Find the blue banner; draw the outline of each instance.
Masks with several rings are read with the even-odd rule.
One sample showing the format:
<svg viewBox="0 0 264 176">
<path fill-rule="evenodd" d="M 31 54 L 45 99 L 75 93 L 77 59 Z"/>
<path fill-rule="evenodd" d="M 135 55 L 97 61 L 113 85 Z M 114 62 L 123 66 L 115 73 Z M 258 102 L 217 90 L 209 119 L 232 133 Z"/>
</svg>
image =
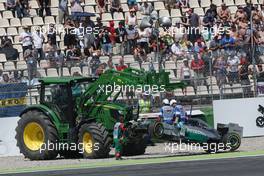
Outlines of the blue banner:
<svg viewBox="0 0 264 176">
<path fill-rule="evenodd" d="M 14 83 L 10 84 L 0 84 L 0 118 L 7 117 L 15 117 L 19 115 L 22 112 L 26 105 L 27 101 L 26 102 L 27 87 L 26 83 Z"/>
</svg>

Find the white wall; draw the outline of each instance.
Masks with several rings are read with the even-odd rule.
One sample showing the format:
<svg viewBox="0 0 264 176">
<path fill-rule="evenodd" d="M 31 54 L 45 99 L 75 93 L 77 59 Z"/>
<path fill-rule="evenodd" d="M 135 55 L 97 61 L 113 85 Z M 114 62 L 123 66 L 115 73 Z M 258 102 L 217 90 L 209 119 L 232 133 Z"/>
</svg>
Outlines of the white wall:
<svg viewBox="0 0 264 176">
<path fill-rule="evenodd" d="M 19 150 L 16 146 L 15 134 L 15 129 L 17 125 L 18 117 L 11 117 L 7 118 L 0 118 L 0 140 L 3 142 L 0 142 L 0 157 L 7 156 L 16 156 L 21 154 L 19 154 Z"/>
<path fill-rule="evenodd" d="M 214 118 L 215 128 L 217 123 L 226 123 L 224 124 L 233 123 L 237 123 L 244 128 L 244 129 L 243 133 L 244 137 L 259 136 L 264 136 L 264 128 L 260 128 L 256 126 L 256 118 L 262 115 L 261 114 L 257 109 L 259 104 L 263 106 L 264 106 L 264 98 L 248 98 L 246 99 L 238 99 L 222 100 L 218 100 L 213 102 L 214 114 Z"/>
</svg>

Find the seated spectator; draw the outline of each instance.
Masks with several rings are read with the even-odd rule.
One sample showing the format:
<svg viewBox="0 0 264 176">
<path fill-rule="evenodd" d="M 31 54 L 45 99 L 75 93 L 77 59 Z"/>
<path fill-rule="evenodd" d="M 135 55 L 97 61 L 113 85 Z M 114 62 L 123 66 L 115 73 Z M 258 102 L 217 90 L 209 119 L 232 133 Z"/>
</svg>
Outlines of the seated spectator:
<svg viewBox="0 0 264 176">
<path fill-rule="evenodd" d="M 194 51 L 198 53 L 199 53 L 204 50 L 204 49 L 206 45 L 202 38 L 200 38 L 195 42 L 194 47 Z"/>
<path fill-rule="evenodd" d="M 83 10 L 81 4 L 82 2 L 83 4 L 84 0 L 72 0 L 70 1 L 71 5 L 71 13 L 74 19 L 75 20 L 79 20 L 79 17 L 75 14 L 82 12 L 83 12 Z"/>
<path fill-rule="evenodd" d="M 40 30 L 40 28 L 37 28 L 35 33 L 34 31 L 32 34 L 33 45 L 34 43 L 34 48 L 37 52 L 37 60 L 40 61 L 42 59 L 44 59 L 43 44 L 43 43 L 45 40 L 43 33 Z"/>
<path fill-rule="evenodd" d="M 109 25 L 108 30 L 110 34 L 110 38 L 112 45 L 115 45 L 116 39 L 116 34 L 115 25 L 114 21 L 109 21 Z"/>
<path fill-rule="evenodd" d="M 69 30 L 64 36 L 64 47 L 65 45 L 68 49 L 71 45 L 76 46 L 77 44 L 77 40 L 76 35 L 71 31 L 75 30 L 72 28 L 70 29 Z"/>
<path fill-rule="evenodd" d="M 200 37 L 200 33 L 197 29 L 201 27 L 201 20 L 198 14 L 197 14 L 192 11 L 194 10 L 190 8 L 187 12 L 188 13 L 188 17 L 187 22 L 185 25 L 188 25 L 189 33 L 189 39 L 192 43 L 196 43 L 194 42 Z"/>
<path fill-rule="evenodd" d="M 230 10 L 226 4 L 224 3 L 222 3 L 221 7 L 218 11 L 218 16 L 221 21 L 222 21 L 224 17 L 227 18 L 227 21 L 231 21 L 231 14 Z"/>
<path fill-rule="evenodd" d="M 145 3 L 144 1 L 140 7 L 140 10 L 143 15 L 150 15 L 154 9 L 153 8 L 152 4 L 147 2 L 146 0 Z"/>
<path fill-rule="evenodd" d="M 6 10 L 10 10 L 15 18 L 16 14 L 15 16 L 16 12 L 17 6 L 16 0 L 6 0 L 5 4 Z"/>
<path fill-rule="evenodd" d="M 260 24 L 263 23 L 264 18 L 261 12 L 258 8 L 258 5 L 255 5 L 253 8 L 252 15 L 252 19 L 254 24 L 258 25 L 262 25 Z"/>
<path fill-rule="evenodd" d="M 113 63 L 112 58 L 108 58 L 110 59 L 107 61 L 107 70 L 115 70 L 114 64 Z"/>
<path fill-rule="evenodd" d="M 48 27 L 49 27 L 49 30 L 47 35 L 47 39 L 50 40 L 51 40 L 52 45 L 54 45 L 54 47 L 57 47 L 57 40 L 56 36 L 57 34 L 56 30 L 55 25 L 51 23 Z"/>
<path fill-rule="evenodd" d="M 136 8 L 137 8 L 137 0 L 127 0 L 127 2 L 129 9 Z"/>
<path fill-rule="evenodd" d="M 44 51 L 46 60 L 47 59 L 51 58 L 55 56 L 56 48 L 53 44 L 52 46 L 52 43 L 50 39 L 49 39 L 45 45 L 44 46 Z"/>
<path fill-rule="evenodd" d="M 126 69 L 127 67 L 128 69 L 128 66 L 124 64 L 124 59 L 122 58 L 120 58 L 119 63 L 120 64 L 116 66 L 116 70 L 118 71 L 122 71 Z"/>
<path fill-rule="evenodd" d="M 238 11 L 237 9 L 236 13 L 234 17 L 234 21 L 232 21 L 236 24 L 239 24 L 239 21 L 244 21 L 245 18 L 247 22 L 247 14 L 244 10 L 242 6 L 238 6 Z"/>
<path fill-rule="evenodd" d="M 132 25 L 129 25 L 127 29 L 126 27 L 126 41 L 125 54 L 133 54 L 133 49 L 135 48 L 136 44 L 137 32 L 136 28 Z"/>
<path fill-rule="evenodd" d="M 19 39 L 20 43 L 21 41 L 22 43 L 23 54 L 24 54 L 25 50 L 29 49 L 32 50 L 32 34 L 31 34 L 28 26 L 24 26 L 24 28 L 23 26 L 24 32 L 21 33 Z"/>
<path fill-rule="evenodd" d="M 180 3 L 181 5 L 180 1 L 176 0 L 165 0 L 165 8 L 169 10 L 171 9 L 175 9 L 175 8 L 179 7 Z"/>
<path fill-rule="evenodd" d="M 101 63 L 97 69 L 96 70 L 95 76 L 96 74 L 96 76 L 100 76 L 104 73 L 106 66 L 105 62 L 104 64 L 103 62 L 102 65 Z"/>
<path fill-rule="evenodd" d="M 81 58 L 77 48 L 74 48 L 73 44 L 72 46 L 71 44 L 69 48 L 66 52 L 66 60 L 69 61 L 77 61 L 81 60 Z"/>
<path fill-rule="evenodd" d="M 108 11 L 107 6 L 107 0 L 96 0 L 96 3 L 99 10 L 100 16 L 100 18 L 102 18 L 102 14 Z"/>
<path fill-rule="evenodd" d="M 133 7 L 132 9 L 130 9 L 129 13 L 126 17 L 125 22 L 126 20 L 126 25 L 131 26 L 129 25 L 133 26 L 136 26 L 138 24 L 136 15 L 136 11 Z"/>
<path fill-rule="evenodd" d="M 109 0 L 110 8 L 110 12 L 112 16 L 113 19 L 114 17 L 114 13 L 116 12 L 121 13 L 119 12 L 123 12 L 123 9 L 122 9 L 120 0 Z"/>
<path fill-rule="evenodd" d="M 17 13 L 17 17 L 20 18 L 25 17 L 29 17 L 29 11 L 30 7 L 29 9 L 29 4 L 28 0 L 17 0 L 16 3 L 17 1 L 16 9 Z"/>
<path fill-rule="evenodd" d="M 179 39 L 175 39 L 174 42 L 175 43 L 171 46 L 171 50 L 173 57 L 173 61 L 176 62 L 178 61 L 176 60 L 182 59 L 182 58 L 184 55 L 184 53 L 181 47 Z"/>
<path fill-rule="evenodd" d="M 115 38 L 117 50 L 118 53 L 116 54 L 121 54 L 123 56 L 124 54 L 125 44 L 127 37 L 127 33 L 125 28 L 123 22 L 119 22 L 119 24 L 118 28 L 115 29 L 115 34 L 116 40 Z"/>
<path fill-rule="evenodd" d="M 7 60 L 10 61 L 14 61 L 18 59 L 19 58 L 19 54 L 17 49 L 13 48 L 13 46 L 11 42 L 12 41 L 7 40 L 2 46 L 0 53 L 6 54 L 5 55 Z"/>
<path fill-rule="evenodd" d="M 45 16 L 51 16 L 51 10 L 50 8 L 51 4 L 51 0 L 37 0 L 39 7 L 39 16 L 42 17 L 43 17 L 43 15 L 44 9 L 46 13 Z"/>
<path fill-rule="evenodd" d="M 56 65 L 60 66 L 58 67 L 63 67 L 64 65 L 65 59 L 65 55 L 62 51 L 61 53 L 61 49 L 59 48 L 57 48 L 57 52 L 55 53 L 55 57 Z"/>
<path fill-rule="evenodd" d="M 227 50 L 228 50 L 228 52 L 232 51 L 235 45 L 235 39 L 229 36 L 231 35 L 228 33 L 226 33 L 223 38 L 222 37 L 220 44 L 221 44 L 221 48 L 222 47 Z"/>
<path fill-rule="evenodd" d="M 2 83 L 3 79 L 3 71 L 4 70 L 0 69 L 0 83 Z"/>
<path fill-rule="evenodd" d="M 60 0 L 58 10 L 58 14 L 59 12 L 58 16 L 59 24 L 63 24 L 63 21 L 66 21 L 65 18 L 66 20 L 69 15 L 68 6 L 68 0 Z"/>
<path fill-rule="evenodd" d="M 101 43 L 103 55 L 108 55 L 108 56 L 110 55 L 111 57 L 112 53 L 112 47 L 113 49 L 112 44 L 110 38 L 110 33 L 106 27 L 105 27 L 103 31 L 99 34 L 100 43 Z"/>
<path fill-rule="evenodd" d="M 2 84 L 6 84 L 10 83 L 10 79 L 8 74 L 6 73 L 5 72 L 2 76 L 2 81 L 0 83 Z"/>
<path fill-rule="evenodd" d="M 241 59 L 241 66 L 239 70 L 239 74 L 240 82 L 242 87 L 243 93 L 245 97 L 249 97 L 250 95 L 251 90 L 250 83 L 249 75 L 253 73 L 252 72 L 249 68 L 249 64 L 246 58 L 244 57 L 242 58 Z"/>
</svg>

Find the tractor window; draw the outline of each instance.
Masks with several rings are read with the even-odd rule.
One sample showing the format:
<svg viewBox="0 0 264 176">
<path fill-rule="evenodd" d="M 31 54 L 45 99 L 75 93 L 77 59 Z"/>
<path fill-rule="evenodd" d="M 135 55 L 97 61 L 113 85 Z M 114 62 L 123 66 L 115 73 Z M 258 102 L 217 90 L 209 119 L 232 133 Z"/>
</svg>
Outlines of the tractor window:
<svg viewBox="0 0 264 176">
<path fill-rule="evenodd" d="M 67 91 L 67 87 L 64 85 L 52 85 L 48 87 L 46 87 L 45 92 L 44 101 L 47 102 L 58 105 L 63 105 L 68 104 L 66 103 L 70 100 L 69 99 Z"/>
</svg>

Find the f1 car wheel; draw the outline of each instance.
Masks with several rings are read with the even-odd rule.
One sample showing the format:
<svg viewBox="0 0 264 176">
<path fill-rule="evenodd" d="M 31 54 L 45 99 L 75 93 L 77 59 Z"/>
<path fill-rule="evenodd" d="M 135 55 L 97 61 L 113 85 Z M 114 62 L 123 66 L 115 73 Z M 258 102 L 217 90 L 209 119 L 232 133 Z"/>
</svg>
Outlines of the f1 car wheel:
<svg viewBox="0 0 264 176">
<path fill-rule="evenodd" d="M 154 124 L 153 133 L 154 136 L 158 138 L 162 138 L 164 133 L 164 128 L 162 123 L 158 122 Z"/>
<path fill-rule="evenodd" d="M 230 151 L 234 151 L 238 149 L 240 147 L 241 143 L 241 138 L 239 134 L 235 133 L 227 133 L 223 138 L 223 140 L 225 144 L 230 146 Z"/>
</svg>

